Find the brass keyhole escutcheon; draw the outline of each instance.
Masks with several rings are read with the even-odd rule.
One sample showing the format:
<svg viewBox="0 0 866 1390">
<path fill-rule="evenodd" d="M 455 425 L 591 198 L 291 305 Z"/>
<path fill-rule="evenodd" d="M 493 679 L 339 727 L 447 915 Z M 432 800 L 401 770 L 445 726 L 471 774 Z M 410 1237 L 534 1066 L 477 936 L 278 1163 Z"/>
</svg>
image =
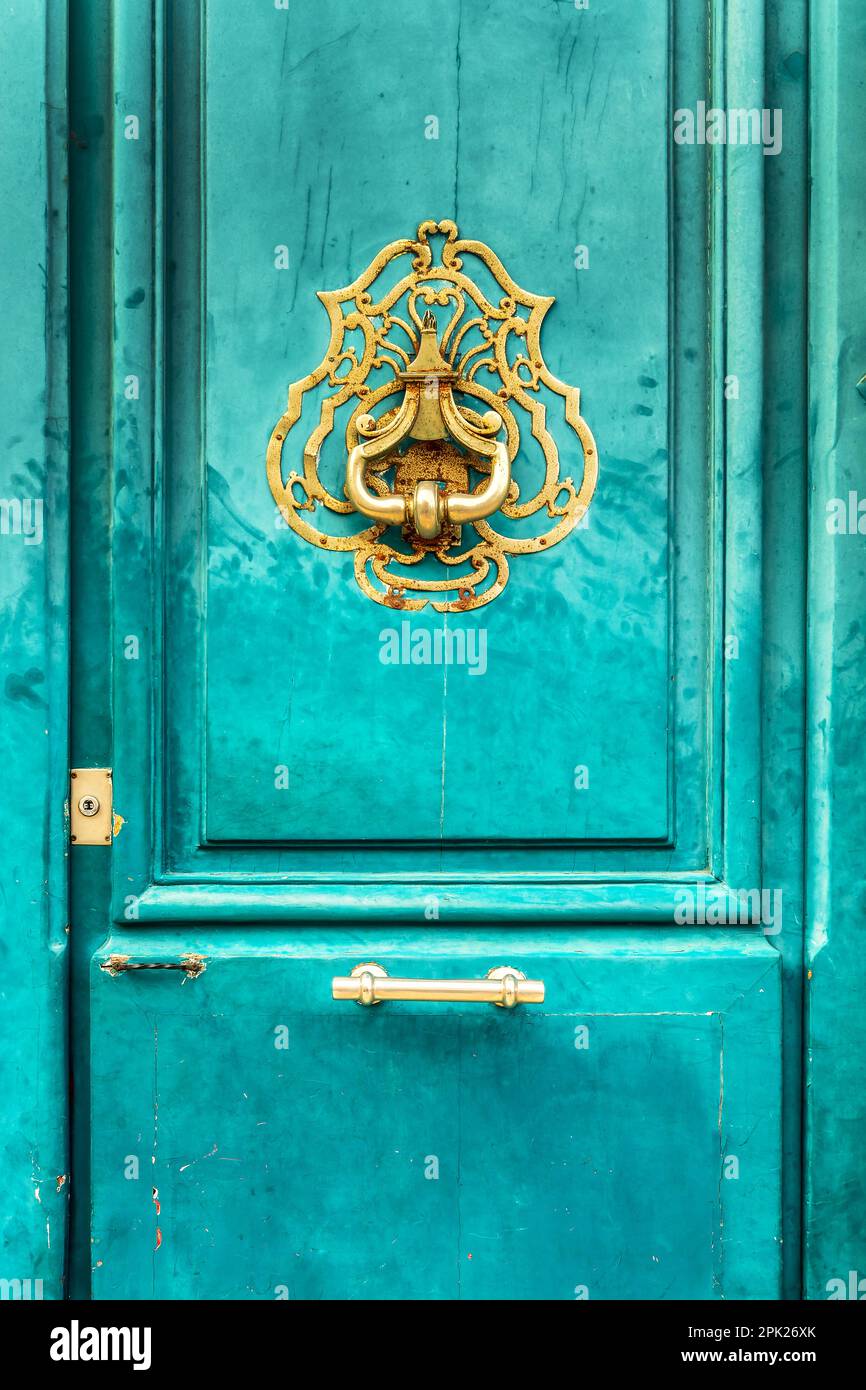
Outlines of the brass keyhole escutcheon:
<svg viewBox="0 0 866 1390">
<path fill-rule="evenodd" d="M 78 768 L 70 770 L 69 796 L 70 826 L 70 842 L 76 845 L 110 845 L 113 837 L 113 815 L 112 772 L 110 768 Z"/>
</svg>

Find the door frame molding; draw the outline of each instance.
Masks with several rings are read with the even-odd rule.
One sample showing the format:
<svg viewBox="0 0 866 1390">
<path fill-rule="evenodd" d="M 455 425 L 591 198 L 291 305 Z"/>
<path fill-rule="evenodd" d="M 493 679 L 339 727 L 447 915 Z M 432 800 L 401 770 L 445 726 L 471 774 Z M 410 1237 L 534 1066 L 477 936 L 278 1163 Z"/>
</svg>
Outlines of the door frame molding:
<svg viewBox="0 0 866 1390">
<path fill-rule="evenodd" d="M 0 540 L 0 618 L 5 674 L 0 740 L 6 813 L 3 828 L 3 968 L 2 1049 L 7 1070 L 2 1109 L 3 1140 L 0 1183 L 3 1193 L 2 1233 L 4 1297 L 55 1300 L 64 1298 L 66 1233 L 70 1189 L 68 1067 L 68 832 L 65 811 L 69 790 L 69 388 L 67 274 L 67 10 L 65 0 L 37 0 L 5 12 L 0 91 L 4 136 L 0 150 L 3 186 L 14 199 L 1 270 L 5 331 L 15 358 L 4 372 L 2 414 L 6 446 L 0 459 L 0 493 L 7 503 Z"/>
<path fill-rule="evenodd" d="M 866 807 L 862 786 L 866 732 L 863 620 L 866 604 L 866 537 L 828 532 L 828 501 L 862 494 L 866 448 L 866 405 L 859 380 L 866 371 L 866 292 L 862 255 L 863 190 L 866 173 L 866 102 L 863 97 L 862 53 L 866 38 L 866 17 L 853 0 L 836 0 L 831 4 L 810 6 L 811 196 L 809 291 L 809 403 L 810 407 L 807 716 L 807 861 L 804 1287 L 807 1298 L 849 1297 L 851 1273 L 866 1279 L 866 1185 L 863 1178 L 863 1150 L 866 1143 L 866 949 L 862 926 L 866 904 L 862 866 L 866 832 Z"/>
</svg>

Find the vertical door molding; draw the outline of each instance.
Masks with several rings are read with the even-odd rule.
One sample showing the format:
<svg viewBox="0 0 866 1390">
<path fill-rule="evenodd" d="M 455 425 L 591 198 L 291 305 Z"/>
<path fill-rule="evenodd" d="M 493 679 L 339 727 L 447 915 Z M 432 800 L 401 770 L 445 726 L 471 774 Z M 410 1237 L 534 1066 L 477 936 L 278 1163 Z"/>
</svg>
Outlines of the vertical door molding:
<svg viewBox="0 0 866 1390">
<path fill-rule="evenodd" d="M 866 1201 L 863 1154 L 866 1132 L 866 1016 L 863 1005 L 866 964 L 863 856 L 866 843 L 866 805 L 863 794 L 866 700 L 864 681 L 864 612 L 866 608 L 866 536 L 856 505 L 866 494 L 866 403 L 857 387 L 866 370 L 866 284 L 863 273 L 862 236 L 866 174 L 866 103 L 863 92 L 862 52 L 866 41 L 866 16 L 854 0 L 811 7 L 811 51 L 810 398 L 811 447 L 808 606 L 807 930 L 806 947 L 807 983 L 805 1289 L 808 1298 L 863 1298 L 866 1287 Z"/>
<path fill-rule="evenodd" d="M 115 94 L 113 141 L 113 200 L 114 342 L 112 393 L 113 506 L 112 511 L 112 656 L 115 750 L 115 808 L 124 818 L 123 833 L 115 840 L 113 869 L 114 915 L 119 921 L 152 876 L 155 837 L 162 822 L 154 797 L 154 736 L 159 724 L 155 694 L 160 685 L 154 604 L 161 580 L 159 460 L 163 390 L 162 376 L 163 288 L 162 244 L 164 12 L 161 0 L 113 8 L 113 62 Z"/>
<path fill-rule="evenodd" d="M 762 881 L 771 895 L 776 930 L 768 937 L 783 959 L 783 1018 L 784 1130 L 782 1172 L 783 1207 L 784 1299 L 799 1298 L 801 1288 L 803 912 L 806 870 L 804 716 L 805 712 L 807 445 L 807 384 L 806 337 L 808 181 L 808 0 L 768 0 L 765 108 L 783 115 L 783 148 L 765 163 L 765 262 L 766 268 L 764 354 L 764 649 L 761 720 L 763 725 Z"/>
<path fill-rule="evenodd" d="M 715 632 L 717 656 L 732 638 L 737 644 L 737 660 L 722 659 L 720 722 L 723 730 L 722 854 L 713 866 L 719 878 L 736 892 L 760 887 L 762 729 L 756 710 L 756 692 L 760 689 L 762 652 L 762 456 L 764 320 L 764 150 L 760 144 L 734 145 L 714 145 L 714 181 L 723 186 L 723 196 L 713 200 L 713 234 L 721 241 L 713 250 L 723 261 L 723 271 L 714 278 L 718 297 L 713 307 L 715 399 L 721 414 L 716 426 L 716 454 L 724 479 L 723 522 L 715 534 L 725 537 L 720 629 Z M 750 0 L 732 0 L 714 10 L 714 51 L 725 54 L 724 70 L 713 75 L 721 90 L 716 104 L 729 111 L 763 106 L 765 11 Z M 724 389 L 730 376 L 738 379 L 738 396 L 729 400 Z"/>
</svg>

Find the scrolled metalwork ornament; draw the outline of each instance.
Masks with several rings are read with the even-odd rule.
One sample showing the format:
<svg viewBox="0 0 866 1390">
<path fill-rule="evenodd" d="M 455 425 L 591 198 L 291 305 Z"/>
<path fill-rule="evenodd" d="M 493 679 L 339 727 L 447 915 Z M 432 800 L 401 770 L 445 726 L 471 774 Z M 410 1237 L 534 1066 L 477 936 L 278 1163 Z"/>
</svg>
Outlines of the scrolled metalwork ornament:
<svg viewBox="0 0 866 1390">
<path fill-rule="evenodd" d="M 354 551 L 356 583 L 370 599 L 393 609 L 416 610 L 431 602 L 438 611 L 466 611 L 488 604 L 504 590 L 509 578 L 509 556 L 544 551 L 566 537 L 588 509 L 597 481 L 597 455 L 592 433 L 580 413 L 579 388 L 562 383 L 546 368 L 540 348 L 540 325 L 555 299 L 521 290 L 485 243 L 459 238 L 456 224 L 422 221 L 416 237 L 387 245 L 354 282 L 342 290 L 318 292 L 330 318 L 331 334 L 325 357 L 315 370 L 289 387 L 288 406 L 272 433 L 266 458 L 270 488 L 289 527 L 319 550 Z M 565 424 L 577 435 L 582 455 L 582 478 L 561 477 L 558 447 L 547 425 L 547 405 L 541 391 L 563 400 Z M 322 451 L 344 408 L 346 461 L 343 497 L 326 487 L 319 470 Z M 537 490 L 524 499 L 513 469 L 527 420 L 543 473 Z M 291 437 L 310 391 L 321 396 L 317 422 L 303 447 L 303 472 L 294 469 Z M 366 524 L 351 534 L 330 534 L 323 528 L 326 513 L 363 515 Z M 472 256 L 482 263 L 502 293 L 493 303 L 466 270 Z M 550 528 L 521 535 L 519 524 L 504 532 L 492 524 L 495 514 L 517 524 L 540 513 Z M 400 257 L 408 258 L 406 270 L 375 291 L 376 280 Z M 437 264 L 430 237 L 444 237 Z M 430 573 L 429 556 L 442 563 L 445 574 Z M 521 477 L 526 468 L 524 447 L 519 457 Z"/>
</svg>

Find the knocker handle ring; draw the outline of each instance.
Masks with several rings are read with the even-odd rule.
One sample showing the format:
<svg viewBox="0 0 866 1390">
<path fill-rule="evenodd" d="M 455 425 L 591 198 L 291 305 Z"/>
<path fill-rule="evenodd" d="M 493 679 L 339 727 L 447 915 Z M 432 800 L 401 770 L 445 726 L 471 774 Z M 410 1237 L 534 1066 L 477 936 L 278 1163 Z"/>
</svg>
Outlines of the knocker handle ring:
<svg viewBox="0 0 866 1390">
<path fill-rule="evenodd" d="M 381 495 L 372 492 L 365 480 L 366 458 L 363 445 L 355 446 L 350 453 L 347 466 L 346 495 L 358 511 L 374 520 L 397 526 L 411 525 L 419 536 L 426 540 L 436 540 L 447 524 L 473 523 L 495 513 L 507 498 L 512 478 L 506 444 L 497 442 L 488 480 L 480 490 L 474 493 L 446 493 L 431 479 L 419 479 L 410 495 L 391 492 Z"/>
<path fill-rule="evenodd" d="M 447 526 L 474 523 L 496 512 L 507 498 L 511 484 L 511 468 L 506 444 L 493 437 L 503 425 L 497 411 L 486 411 L 479 424 L 469 419 L 453 398 L 456 376 L 439 352 L 435 317 L 428 310 L 423 321 L 420 346 L 415 359 L 400 376 L 406 391 L 395 418 L 380 425 L 370 414 L 358 417 L 356 428 L 363 441 L 352 448 L 348 457 L 345 493 L 356 510 L 382 524 L 409 527 L 423 540 L 435 541 Z M 422 441 L 453 441 L 481 460 L 490 473 L 485 483 L 474 493 L 444 490 L 436 478 L 418 478 L 411 492 L 375 493 L 366 482 L 366 466 L 396 454 L 397 446 L 406 438 Z"/>
</svg>

